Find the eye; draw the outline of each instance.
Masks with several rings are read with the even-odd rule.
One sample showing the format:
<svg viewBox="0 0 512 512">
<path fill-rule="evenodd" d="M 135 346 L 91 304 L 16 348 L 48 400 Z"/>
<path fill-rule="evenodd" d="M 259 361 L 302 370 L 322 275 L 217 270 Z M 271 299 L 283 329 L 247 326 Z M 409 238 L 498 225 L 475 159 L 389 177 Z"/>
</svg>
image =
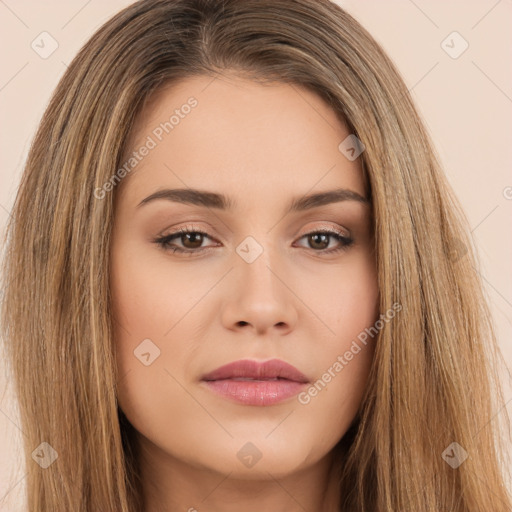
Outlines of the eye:
<svg viewBox="0 0 512 512">
<path fill-rule="evenodd" d="M 210 238 L 208 234 L 202 231 L 189 227 L 184 227 L 173 233 L 155 239 L 154 242 L 161 246 L 164 250 L 169 250 L 173 253 L 177 252 L 180 253 L 194 253 L 201 252 L 212 247 L 201 247 L 205 239 L 206 238 Z M 182 242 L 182 247 L 176 245 L 172 243 L 176 239 Z"/>
<path fill-rule="evenodd" d="M 314 251 L 316 252 L 329 253 L 327 254 L 336 253 L 345 250 L 354 243 L 351 237 L 346 236 L 340 232 L 332 230 L 322 230 L 318 231 L 314 231 L 302 236 L 300 239 L 306 238 L 312 249 L 320 249 Z M 332 239 L 336 240 L 338 242 L 338 246 L 327 249 L 329 246 Z"/>
<path fill-rule="evenodd" d="M 213 239 L 206 232 L 189 227 L 184 227 L 173 233 L 155 239 L 154 242 L 164 249 L 169 250 L 173 253 L 196 254 L 213 248 L 213 246 L 204 247 L 203 242 L 207 239 Z M 353 239 L 336 230 L 323 230 L 313 231 L 302 236 L 299 240 L 306 239 L 310 247 L 314 252 L 326 253 L 330 254 L 339 252 L 345 250 L 353 244 Z M 328 248 L 332 239 L 338 242 L 338 246 Z M 173 243 L 175 240 L 180 241 L 182 245 L 180 246 Z"/>
</svg>

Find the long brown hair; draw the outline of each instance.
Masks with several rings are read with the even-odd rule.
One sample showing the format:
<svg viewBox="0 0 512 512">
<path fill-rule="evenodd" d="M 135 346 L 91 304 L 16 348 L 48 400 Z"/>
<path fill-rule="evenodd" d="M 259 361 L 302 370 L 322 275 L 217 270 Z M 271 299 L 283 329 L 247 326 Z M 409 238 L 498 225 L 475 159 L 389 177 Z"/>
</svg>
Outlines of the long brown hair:
<svg viewBox="0 0 512 512">
<path fill-rule="evenodd" d="M 101 189 L 118 171 L 135 118 L 151 95 L 162 86 L 194 76 L 235 73 L 254 80 L 282 82 L 311 89 L 328 103 L 366 147 L 361 156 L 372 199 L 381 312 L 401 303 L 401 313 L 379 331 L 373 365 L 356 423 L 343 439 L 346 447 L 336 465 L 342 511 L 405 511 L 510 512 L 512 505 L 503 481 L 500 441 L 493 417 L 503 399 L 495 365 L 500 354 L 480 282 L 466 219 L 442 172 L 431 143 L 405 85 L 393 64 L 366 30 L 338 5 L 325 0 L 142 0 L 121 11 L 95 33 L 72 62 L 55 91 L 31 147 L 9 225 L 4 270 L 3 332 L 19 403 L 27 468 L 28 509 L 32 512 L 79 511 L 141 512 L 143 502 L 132 428 L 117 406 L 116 383 L 126 376 L 116 374 L 109 281 L 109 256 L 116 190 Z M 34 463 L 31 453 L 44 440 L 59 454 L 57 460 L 45 469 Z M 457 456 L 458 466 L 447 462 Z"/>
</svg>

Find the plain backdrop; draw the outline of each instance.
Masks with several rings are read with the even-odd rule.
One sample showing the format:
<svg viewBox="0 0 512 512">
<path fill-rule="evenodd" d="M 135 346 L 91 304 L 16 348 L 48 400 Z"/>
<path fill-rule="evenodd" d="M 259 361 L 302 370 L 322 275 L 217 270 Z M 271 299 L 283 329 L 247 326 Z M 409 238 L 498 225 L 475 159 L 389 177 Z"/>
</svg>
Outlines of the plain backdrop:
<svg viewBox="0 0 512 512">
<path fill-rule="evenodd" d="M 339 0 L 339 4 L 363 24 L 383 47 L 399 69 L 423 117 L 451 183 L 465 210 L 481 262 L 481 273 L 496 324 L 500 345 L 508 365 L 512 367 L 511 335 L 512 331 L 512 240 L 511 236 L 512 190 L 512 72 L 512 0 L 429 1 L 423 0 Z M 0 91 L 1 134 L 0 139 L 0 227 L 3 233 L 14 199 L 30 143 L 52 92 L 72 59 L 94 31 L 114 14 L 132 2 L 125 0 L 84 0 L 56 1 L 0 0 L 0 46 L 1 50 Z M 22 511 L 26 469 L 22 464 L 21 445 L 23 433 L 20 429 L 16 406 L 2 360 L 0 361 L 0 510 Z M 498 422 L 512 406 L 512 389 L 509 384 L 508 372 L 504 371 L 505 401 L 495 412 L 491 422 Z M 482 427 L 490 420 L 482 418 Z M 54 49 L 50 56 L 43 53 Z"/>
</svg>

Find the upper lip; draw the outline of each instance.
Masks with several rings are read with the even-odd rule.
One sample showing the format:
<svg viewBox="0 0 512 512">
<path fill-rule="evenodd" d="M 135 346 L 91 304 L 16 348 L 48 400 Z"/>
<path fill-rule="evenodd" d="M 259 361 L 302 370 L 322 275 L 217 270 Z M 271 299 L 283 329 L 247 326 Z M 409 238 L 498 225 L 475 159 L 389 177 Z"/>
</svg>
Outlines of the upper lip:
<svg viewBox="0 0 512 512">
<path fill-rule="evenodd" d="M 245 378 L 257 380 L 266 380 L 280 378 L 303 383 L 309 382 L 308 378 L 295 367 L 284 361 L 277 359 L 273 359 L 263 362 L 259 362 L 254 360 L 244 359 L 224 365 L 203 376 L 202 380 L 208 381 L 229 379 L 234 378 Z"/>
</svg>

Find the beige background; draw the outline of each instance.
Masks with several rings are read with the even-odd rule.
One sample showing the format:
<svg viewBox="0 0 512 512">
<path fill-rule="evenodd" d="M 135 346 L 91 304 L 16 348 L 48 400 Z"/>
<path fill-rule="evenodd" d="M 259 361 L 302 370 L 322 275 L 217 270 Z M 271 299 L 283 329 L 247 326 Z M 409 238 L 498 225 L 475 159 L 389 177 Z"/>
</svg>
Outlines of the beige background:
<svg viewBox="0 0 512 512">
<path fill-rule="evenodd" d="M 512 275 L 510 263 L 512 259 L 511 219 L 512 207 L 512 115 L 512 26 L 512 0 L 431 1 L 421 0 L 343 0 L 338 2 L 360 21 L 381 44 L 397 65 L 421 112 L 433 138 L 449 179 L 465 209 L 482 263 L 482 274 L 495 319 L 500 343 L 509 367 L 512 367 Z M 0 226 L 2 233 L 12 205 L 29 145 L 52 91 L 77 51 L 100 25 L 131 1 L 113 0 L 107 2 L 77 0 L 40 2 L 24 0 L 0 0 L 0 40 L 2 51 L 0 86 L 1 135 L 0 140 Z M 21 431 L 4 367 L 0 365 L 0 510 L 22 511 L 25 474 L 20 455 Z M 59 43 L 56 51 L 44 60 L 30 47 L 45 30 Z M 512 403 L 512 391 L 506 376 L 505 403 L 495 411 L 493 422 L 499 422 Z M 464 41 L 453 35 L 443 42 L 454 30 L 470 45 L 458 58 L 452 58 L 443 47 L 453 54 L 463 48 Z"/>
</svg>

